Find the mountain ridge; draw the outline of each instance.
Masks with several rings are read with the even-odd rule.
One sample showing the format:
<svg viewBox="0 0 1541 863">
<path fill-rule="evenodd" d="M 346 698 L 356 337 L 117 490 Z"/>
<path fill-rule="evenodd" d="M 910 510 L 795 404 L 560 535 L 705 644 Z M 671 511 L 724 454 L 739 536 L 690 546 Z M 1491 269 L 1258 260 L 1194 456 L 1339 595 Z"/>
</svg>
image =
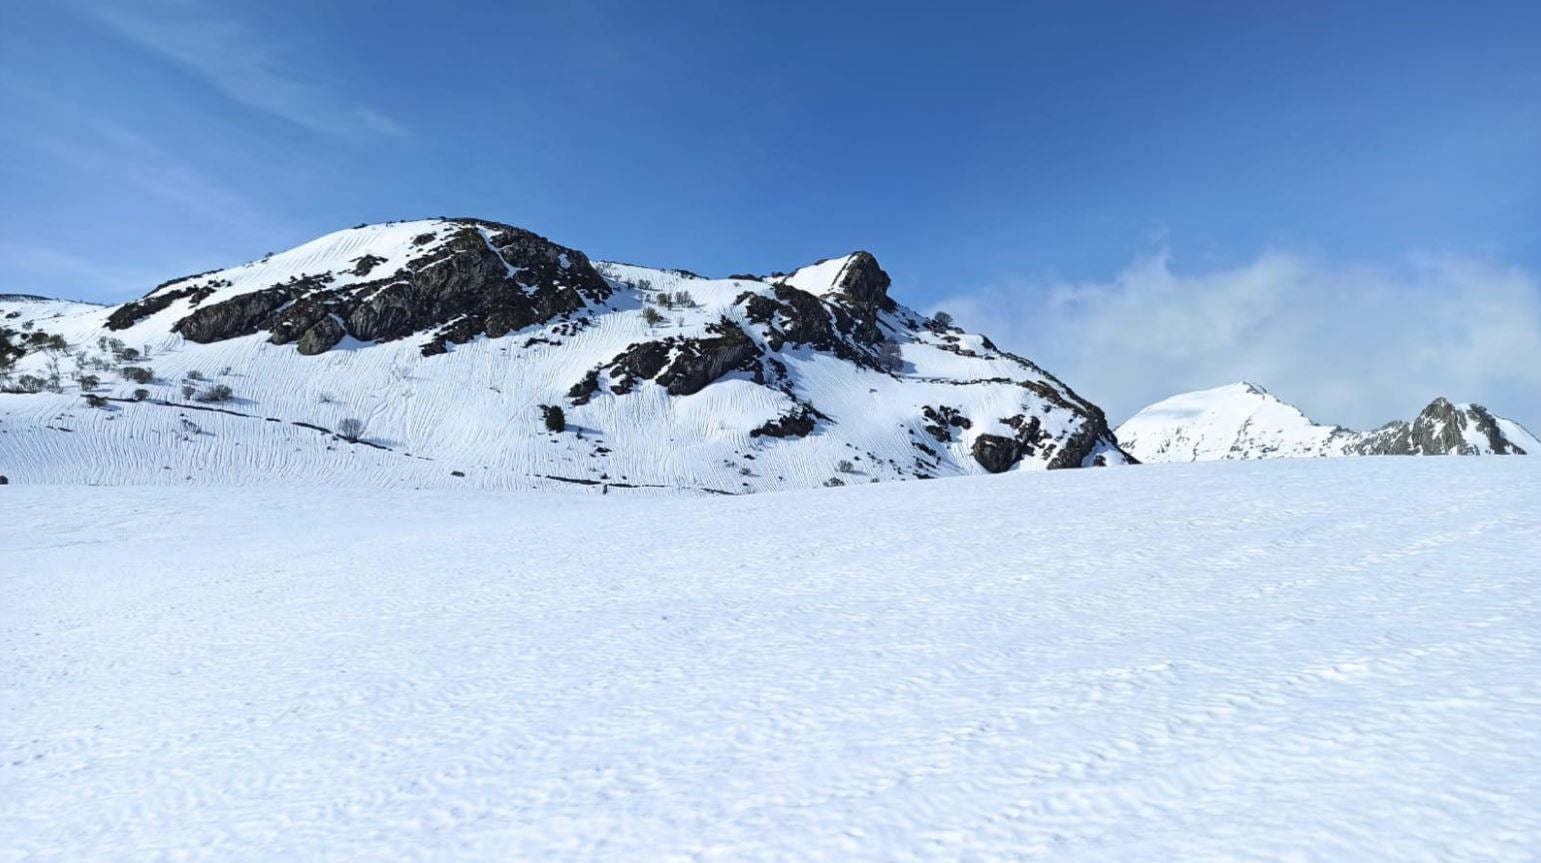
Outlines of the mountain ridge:
<svg viewBox="0 0 1541 863">
<path fill-rule="evenodd" d="M 1209 389 L 1179 394 L 1144 407 L 1114 431 L 1123 448 L 1142 462 L 1200 461 L 1267 458 L 1372 455 L 1472 455 L 1541 454 L 1541 441 L 1517 422 L 1493 414 L 1481 405 L 1453 403 L 1441 396 L 1432 401 L 1411 421 L 1395 420 L 1373 430 L 1361 431 L 1316 422 L 1260 385 L 1241 381 Z"/>
<path fill-rule="evenodd" d="M 0 400 L 1 472 L 27 482 L 321 482 L 331 484 L 647 487 L 732 493 L 1001 471 L 1127 463 L 1101 411 L 1047 371 L 975 334 L 925 318 L 887 296 L 891 280 L 869 251 L 851 252 L 781 274 L 710 279 L 682 271 L 600 261 L 527 230 L 486 220 L 462 218 L 394 222 L 345 229 L 245 264 L 167 280 L 133 301 L 106 308 L 46 300 L 0 304 L 0 324 L 21 347 Z M 358 433 L 339 434 L 344 420 L 364 426 Z M 547 430 L 554 410 L 566 428 Z"/>
</svg>

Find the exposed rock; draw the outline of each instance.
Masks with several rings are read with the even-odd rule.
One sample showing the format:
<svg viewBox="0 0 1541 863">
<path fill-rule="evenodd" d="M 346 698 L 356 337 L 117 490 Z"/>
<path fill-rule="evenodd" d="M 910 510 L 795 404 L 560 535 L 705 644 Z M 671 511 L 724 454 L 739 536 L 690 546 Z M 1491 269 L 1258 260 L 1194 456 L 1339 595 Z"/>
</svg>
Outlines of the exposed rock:
<svg viewBox="0 0 1541 863">
<path fill-rule="evenodd" d="M 1499 427 L 1494 416 L 1481 405 L 1457 406 L 1441 396 L 1427 405 L 1411 423 L 1394 421 L 1374 431 L 1360 435 L 1350 432 L 1343 433 L 1353 438 L 1346 451 L 1360 455 L 1475 455 L 1485 450 L 1467 440 L 1467 429 L 1475 431 L 1486 444 L 1485 449 L 1494 454 L 1527 455 L 1524 448 L 1509 440 Z"/>
<path fill-rule="evenodd" d="M 971 448 L 971 452 L 975 460 L 986 470 L 991 473 L 1001 473 L 1007 471 L 1019 461 L 1021 455 L 1018 443 L 1015 439 L 992 434 L 985 433 L 977 436 Z"/>
<path fill-rule="evenodd" d="M 218 341 L 267 330 L 274 344 L 288 344 L 315 330 L 302 353 L 322 353 L 348 334 L 365 341 L 390 341 L 439 327 L 424 349 L 425 356 L 445 352 L 449 343 L 463 343 L 483 334 L 493 338 L 582 309 L 586 303 L 604 300 L 612 291 L 581 252 L 555 244 L 529 231 L 485 221 L 466 219 L 452 221 L 453 231 L 443 240 L 438 232 L 421 234 L 412 243 L 426 250 L 404 267 L 384 278 L 331 289 L 332 273 L 310 275 L 195 310 L 173 327 L 196 343 Z M 120 329 L 186 295 L 191 288 L 150 296 L 113 313 Z M 386 259 L 367 254 L 353 261 L 352 275 L 368 275 Z"/>
<path fill-rule="evenodd" d="M 816 412 L 805 405 L 796 411 L 766 422 L 749 433 L 751 437 L 766 436 L 780 438 L 805 437 L 813 432 L 816 425 Z"/>
<path fill-rule="evenodd" d="M 835 287 L 836 295 L 853 307 L 872 315 L 879 311 L 890 311 L 896 306 L 886 293 L 892 282 L 889 275 L 882 269 L 873 255 L 865 251 L 858 251 L 852 255 L 840 274 Z"/>
<path fill-rule="evenodd" d="M 356 265 L 352 271 L 354 275 L 363 276 L 367 276 L 378 265 L 386 262 L 385 258 L 371 254 L 367 254 L 351 261 Z"/>
<path fill-rule="evenodd" d="M 630 393 L 641 380 L 654 380 L 671 395 L 680 396 L 694 394 L 734 369 L 752 373 L 758 382 L 763 382 L 763 373 L 758 362 L 761 352 L 753 340 L 737 325 L 725 319 L 708 326 L 711 336 L 706 338 L 690 338 L 672 337 L 661 340 L 633 344 L 609 363 L 607 369 L 613 381 L 610 388 L 616 394 Z M 568 391 L 576 404 L 585 403 L 592 394 L 588 377 Z M 597 390 L 597 374 L 592 384 Z"/>
<path fill-rule="evenodd" d="M 954 407 L 943 405 L 936 407 L 925 405 L 922 409 L 922 415 L 928 421 L 924 427 L 929 434 L 940 443 L 948 443 L 952 438 L 951 428 L 967 430 L 973 426 L 971 420 Z"/>
<path fill-rule="evenodd" d="M 775 284 L 772 297 L 756 292 L 744 292 L 736 300 L 752 323 L 765 325 L 765 342 L 774 351 L 781 351 L 788 345 L 805 345 L 869 367 L 877 367 L 876 357 L 866 350 L 859 350 L 852 342 L 856 339 L 865 344 L 875 344 L 877 340 L 866 338 L 860 321 L 843 306 L 827 303 L 812 294 L 785 284 Z"/>
<path fill-rule="evenodd" d="M 313 355 L 326 352 L 339 343 L 346 334 L 342 326 L 335 317 L 328 315 L 305 331 L 298 341 L 297 350 L 301 355 Z"/>
<path fill-rule="evenodd" d="M 129 302 L 115 309 L 107 319 L 108 328 L 114 330 L 126 329 L 141 320 L 165 309 L 178 300 L 189 297 L 195 305 L 214 291 L 216 286 L 211 284 L 189 286 L 172 291 L 162 291 L 160 287 L 140 300 Z"/>
<path fill-rule="evenodd" d="M 610 388 L 617 394 L 631 391 L 639 380 L 651 380 L 661 371 L 668 360 L 671 348 L 669 341 L 653 341 L 634 344 L 612 361 L 609 367 L 610 376 L 617 381 Z"/>
<path fill-rule="evenodd" d="M 1049 458 L 1045 464 L 1048 469 L 1074 468 L 1083 466 L 1098 444 L 1100 436 L 1109 434 L 1104 422 L 1100 425 L 1094 422 L 1088 422 L 1080 425 L 1065 438 L 1059 442 L 1058 448 Z"/>
<path fill-rule="evenodd" d="M 598 369 L 592 369 L 581 380 L 570 388 L 567 395 L 573 405 L 587 404 L 599 390 Z"/>
<path fill-rule="evenodd" d="M 751 362 L 760 356 L 760 350 L 749 336 L 735 324 L 724 320 L 708 327 L 715 337 L 703 339 L 685 339 L 681 341 L 668 368 L 658 375 L 657 382 L 666 388 L 670 395 L 680 396 L 694 394 L 732 370 L 739 370 L 755 373 L 759 371 L 758 363 Z"/>
<path fill-rule="evenodd" d="M 173 325 L 172 329 L 194 342 L 207 343 L 248 335 L 260 330 L 271 314 L 291 301 L 295 294 L 290 286 L 281 286 L 241 295 L 196 310 Z"/>
</svg>

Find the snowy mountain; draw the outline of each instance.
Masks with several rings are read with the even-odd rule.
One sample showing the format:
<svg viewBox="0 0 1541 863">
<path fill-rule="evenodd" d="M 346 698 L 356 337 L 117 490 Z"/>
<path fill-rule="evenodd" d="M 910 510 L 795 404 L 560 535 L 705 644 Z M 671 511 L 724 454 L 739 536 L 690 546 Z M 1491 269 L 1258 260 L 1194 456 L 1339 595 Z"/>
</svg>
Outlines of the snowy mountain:
<svg viewBox="0 0 1541 863">
<path fill-rule="evenodd" d="M 975 335 L 926 319 L 888 297 L 889 277 L 866 251 L 827 260 L 784 274 L 707 279 L 682 271 L 600 262 L 523 229 L 477 219 L 439 219 L 356 227 L 240 266 L 167 281 L 133 302 L 107 307 L 21 296 L 0 297 L 0 361 L 8 366 L 0 395 L 0 472 L 14 482 L 363 484 L 386 486 L 665 488 L 734 493 L 784 488 L 1127 462 L 1099 409 L 1041 368 Z"/>
<path fill-rule="evenodd" d="M 1319 424 L 1256 384 L 1241 382 L 1220 387 L 1181 394 L 1149 405 L 1118 427 L 1116 434 L 1123 448 L 1142 462 L 1168 462 L 1359 455 L 1464 455 L 1541 454 L 1541 441 L 1516 422 L 1496 416 L 1478 404 L 1455 404 L 1437 397 L 1411 422 L 1395 421 L 1373 431 L 1363 432 Z"/>
</svg>

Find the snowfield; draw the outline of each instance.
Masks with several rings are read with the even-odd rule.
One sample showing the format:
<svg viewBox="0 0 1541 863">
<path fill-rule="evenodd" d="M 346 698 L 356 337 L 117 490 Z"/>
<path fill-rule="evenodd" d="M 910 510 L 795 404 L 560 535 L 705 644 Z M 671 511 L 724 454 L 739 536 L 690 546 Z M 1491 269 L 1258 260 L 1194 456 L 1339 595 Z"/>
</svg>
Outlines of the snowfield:
<svg viewBox="0 0 1541 863">
<path fill-rule="evenodd" d="M 1541 459 L 1383 459 L 1255 462 L 1028 473 L 719 498 L 632 498 L 525 493 L 273 488 L 10 486 L 0 489 L 0 858 L 14 860 L 652 860 L 1536 860 L 1541 834 Z"/>
</svg>

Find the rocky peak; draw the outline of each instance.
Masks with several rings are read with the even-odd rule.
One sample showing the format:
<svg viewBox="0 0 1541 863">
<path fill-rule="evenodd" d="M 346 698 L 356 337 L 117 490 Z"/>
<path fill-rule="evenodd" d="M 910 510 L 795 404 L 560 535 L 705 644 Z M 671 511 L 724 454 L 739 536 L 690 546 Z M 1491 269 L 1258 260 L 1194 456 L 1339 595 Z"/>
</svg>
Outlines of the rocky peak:
<svg viewBox="0 0 1541 863">
<path fill-rule="evenodd" d="M 1116 433 L 1121 444 L 1143 461 L 1179 461 L 1345 455 L 1462 455 L 1517 454 L 1541 451 L 1532 435 L 1516 423 L 1493 415 L 1480 405 L 1455 404 L 1443 397 L 1435 398 L 1410 422 L 1398 419 L 1369 432 L 1317 424 L 1295 408 L 1254 384 L 1240 382 L 1209 390 L 1183 394 L 1150 405 L 1120 426 Z"/>
<path fill-rule="evenodd" d="M 891 279 L 872 254 L 866 251 L 858 251 L 849 255 L 833 286 L 835 294 L 853 307 L 871 312 L 891 309 L 893 304 L 887 294 Z"/>
<path fill-rule="evenodd" d="M 609 297 L 611 289 L 582 252 L 552 242 L 530 231 L 497 222 L 466 218 L 363 227 L 334 234 L 294 251 L 249 265 L 164 284 L 141 300 L 116 310 L 108 326 L 123 330 L 182 302 L 181 315 L 170 328 L 193 342 L 210 343 L 266 331 L 272 344 L 296 344 L 301 354 L 325 353 L 348 336 L 361 341 L 386 342 L 433 330 L 422 349 L 425 356 L 446 352 L 451 343 L 463 343 L 481 334 L 493 338 L 573 312 Z"/>
<path fill-rule="evenodd" d="M 1410 433 L 1413 452 L 1424 454 L 1477 454 L 1485 451 L 1497 454 L 1507 454 L 1515 451 L 1499 427 L 1495 417 L 1480 405 L 1457 405 L 1442 397 L 1438 397 L 1422 410 L 1412 423 Z"/>
</svg>

